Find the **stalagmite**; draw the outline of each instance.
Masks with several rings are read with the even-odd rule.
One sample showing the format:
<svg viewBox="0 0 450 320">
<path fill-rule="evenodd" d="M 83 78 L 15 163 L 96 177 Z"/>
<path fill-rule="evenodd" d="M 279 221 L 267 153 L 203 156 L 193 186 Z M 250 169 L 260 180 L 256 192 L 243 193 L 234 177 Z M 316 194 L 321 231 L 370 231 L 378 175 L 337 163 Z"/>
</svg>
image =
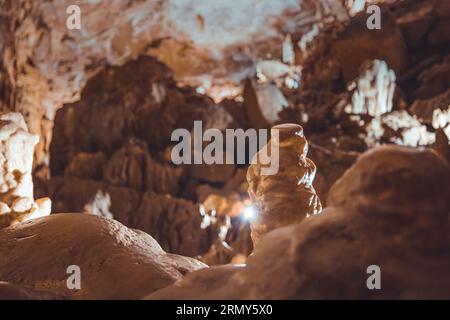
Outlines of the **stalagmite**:
<svg viewBox="0 0 450 320">
<path fill-rule="evenodd" d="M 21 113 L 4 113 L 0 115 L 0 220 L 0 228 L 6 227 L 13 224 L 39 217 L 49 215 L 51 210 L 51 202 L 49 198 L 42 198 L 34 201 L 33 194 L 32 169 L 33 151 L 39 139 L 37 135 L 30 134 Z"/>
<path fill-rule="evenodd" d="M 262 164 L 254 160 L 247 173 L 247 180 L 249 184 L 248 192 L 258 212 L 258 216 L 251 224 L 253 242 L 255 246 L 262 235 L 273 229 L 298 222 L 310 215 L 320 213 L 322 206 L 312 184 L 316 171 L 316 165 L 307 157 L 308 145 L 303 133 L 303 128 L 296 124 L 283 124 L 275 126 L 271 129 L 271 140 L 255 157 L 263 155 L 270 146 L 271 150 L 279 153 L 279 171 L 274 175 L 262 175 Z"/>
</svg>

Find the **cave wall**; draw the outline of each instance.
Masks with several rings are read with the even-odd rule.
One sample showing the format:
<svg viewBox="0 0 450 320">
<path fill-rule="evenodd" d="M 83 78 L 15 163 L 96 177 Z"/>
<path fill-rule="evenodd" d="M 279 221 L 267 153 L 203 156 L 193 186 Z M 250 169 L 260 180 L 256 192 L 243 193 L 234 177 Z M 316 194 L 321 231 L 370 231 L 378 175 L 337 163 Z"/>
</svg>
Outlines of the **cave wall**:
<svg viewBox="0 0 450 320">
<path fill-rule="evenodd" d="M 65 103 L 78 101 L 82 89 L 89 78 L 107 65 L 121 65 L 141 54 L 147 54 L 158 58 L 173 70 L 178 80 L 184 84 L 200 85 L 204 83 L 227 87 L 234 86 L 242 79 L 254 72 L 255 64 L 261 59 L 281 58 L 281 45 L 287 33 L 298 33 L 308 31 L 313 24 L 326 18 L 343 20 L 347 17 L 345 7 L 339 2 L 325 0 L 318 3 L 308 0 L 263 1 L 246 1 L 229 7 L 228 1 L 216 1 L 212 4 L 193 6 L 192 1 L 125 1 L 89 2 L 64 0 L 60 1 L 0 0 L 0 28 L 2 36 L 0 40 L 0 72 L 3 104 L 10 110 L 15 110 L 24 114 L 31 132 L 40 135 L 40 142 L 36 149 L 35 166 L 47 166 L 49 161 L 48 154 L 55 111 Z M 82 17 L 82 30 L 68 30 L 66 26 L 66 8 L 72 4 L 80 5 Z M 292 20 L 304 21 L 298 24 L 289 22 Z M 246 19 L 247 15 L 255 15 L 254 19 Z M 221 21 L 223 27 L 218 28 L 217 21 Z M 47 177 L 48 173 L 43 169 L 42 175 Z"/>
</svg>

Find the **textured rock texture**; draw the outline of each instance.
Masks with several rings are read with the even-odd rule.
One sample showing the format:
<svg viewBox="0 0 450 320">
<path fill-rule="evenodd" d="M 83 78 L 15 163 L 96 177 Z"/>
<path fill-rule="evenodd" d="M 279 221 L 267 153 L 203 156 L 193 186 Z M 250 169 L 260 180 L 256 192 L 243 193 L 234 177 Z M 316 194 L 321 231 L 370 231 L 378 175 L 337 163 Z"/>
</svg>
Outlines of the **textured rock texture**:
<svg viewBox="0 0 450 320">
<path fill-rule="evenodd" d="M 37 135 L 30 134 L 21 113 L 2 113 L 0 116 L 0 216 L 0 228 L 23 221 L 44 216 L 49 215 L 51 210 L 51 202 L 49 198 L 42 198 L 34 201 L 33 191 L 32 170 L 33 151 L 35 146 L 39 139 Z"/>
<path fill-rule="evenodd" d="M 319 168 L 314 185 L 323 205 L 326 205 L 327 194 L 331 186 L 354 161 L 359 154 L 375 146 L 389 143 L 412 146 L 431 146 L 437 143 L 437 132 L 450 133 L 450 129 L 446 123 L 448 105 L 446 93 L 448 89 L 449 43 L 442 30 L 450 31 L 447 22 L 450 10 L 445 1 L 406 0 L 402 1 L 388 1 L 381 5 L 382 30 L 368 30 L 366 26 L 367 15 L 361 5 L 366 1 L 346 1 L 352 16 L 349 21 L 326 23 L 314 33 L 313 39 L 302 48 L 296 50 L 296 63 L 302 66 L 300 86 L 296 89 L 283 88 L 283 93 L 288 101 L 288 107 L 281 111 L 280 119 L 285 122 L 294 122 L 302 125 L 310 145 L 309 156 Z M 441 135 L 440 141 L 449 141 L 450 134 L 447 138 Z"/>
<path fill-rule="evenodd" d="M 265 128 L 270 126 L 280 120 L 278 114 L 284 108 L 288 106 L 288 103 L 283 95 L 276 86 L 268 83 L 258 84 L 253 83 L 249 80 L 247 80 L 243 90 L 244 105 L 249 116 L 251 123 L 254 128 Z"/>
<path fill-rule="evenodd" d="M 395 74 L 393 70 L 389 70 L 385 61 L 375 60 L 366 65 L 362 64 L 362 73 L 360 70 L 360 76 L 357 81 L 350 84 L 350 88 L 355 88 L 352 98 L 349 113 L 360 114 L 368 114 L 374 117 L 377 117 L 385 113 L 392 111 L 393 105 L 393 98 L 395 90 Z"/>
<path fill-rule="evenodd" d="M 410 110 L 412 114 L 417 116 L 424 124 L 432 125 L 436 129 L 440 127 L 444 127 L 449 123 L 447 122 L 441 125 L 440 120 L 436 119 L 438 114 L 447 109 L 450 104 L 450 89 L 430 99 L 417 99 L 412 105 Z"/>
<path fill-rule="evenodd" d="M 394 146 L 377 148 L 362 155 L 354 165 L 345 173 L 331 189 L 328 200 L 329 206 L 319 215 L 311 216 L 300 223 L 277 229 L 263 236 L 253 255 L 248 258 L 246 267 L 215 267 L 192 273 L 181 281 L 150 295 L 149 299 L 294 299 L 303 298 L 376 299 L 385 298 L 408 299 L 433 298 L 448 299 L 450 295 L 450 251 L 448 217 L 450 206 L 448 183 L 450 176 L 450 164 L 430 149 L 416 149 Z M 369 265 L 378 265 L 381 269 L 381 290 L 368 290 L 366 283 L 368 276 L 366 270 Z"/>
<path fill-rule="evenodd" d="M 48 164 L 48 149 L 52 134 L 51 130 L 56 110 L 66 103 L 76 101 L 87 80 L 106 65 L 121 65 L 141 54 L 152 55 L 171 67 L 180 82 L 195 85 L 202 85 L 212 93 L 225 91 L 253 73 L 256 65 L 260 60 L 282 58 L 281 46 L 287 33 L 308 32 L 313 24 L 324 19 L 344 20 L 348 17 L 345 8 L 339 1 L 325 0 L 318 2 L 314 0 L 248 1 L 236 4 L 220 0 L 213 3 L 198 3 L 190 0 L 166 1 L 160 0 L 91 2 L 64 0 L 58 1 L 0 0 L 0 87 L 5 87 L 0 104 L 11 110 L 26 113 L 31 132 L 41 136 L 36 155 L 39 164 Z M 82 30 L 70 30 L 66 28 L 67 6 L 77 4 L 81 9 Z M 301 23 L 290 23 L 297 20 Z"/>
<path fill-rule="evenodd" d="M 213 183 L 217 186 L 224 186 L 228 180 L 232 181 L 235 171 L 235 165 L 213 165 L 176 166 L 171 163 L 170 151 L 174 144 L 170 141 L 173 130 L 180 128 L 191 130 L 195 120 L 201 120 L 204 128 L 226 128 L 235 126 L 233 118 L 224 106 L 216 104 L 210 99 L 196 93 L 191 87 L 178 88 L 168 67 L 150 57 L 141 56 L 136 60 L 131 61 L 120 67 L 109 67 L 89 80 L 78 102 L 66 105 L 57 112 L 54 130 L 55 135 L 50 148 L 51 161 L 50 166 L 52 177 L 45 190 L 54 198 L 54 212 L 88 212 L 114 218 L 128 226 L 142 230 L 150 234 L 169 252 L 193 256 L 205 254 L 218 238 L 221 225 L 224 221 L 210 217 L 210 210 L 202 215 L 199 205 L 192 202 L 198 200 L 192 185 L 196 187 Z M 194 191 L 192 196 L 187 193 Z"/>
<path fill-rule="evenodd" d="M 57 214 L 9 227 L 0 231 L 0 253 L 2 257 L 0 264 L 0 278 L 15 285 L 56 296 L 71 299 L 138 299 L 156 290 L 164 287 L 178 280 L 187 273 L 205 267 L 201 262 L 193 259 L 166 253 L 152 237 L 140 231 L 134 231 L 115 221 L 91 215 L 71 214 Z M 68 277 L 67 268 L 72 265 L 80 266 L 81 273 L 81 290 L 68 290 L 66 283 Z"/>
<path fill-rule="evenodd" d="M 212 242 L 218 237 L 219 227 L 213 224 L 207 224 L 202 228 L 203 221 L 209 217 L 202 217 L 199 206 L 187 200 L 172 197 L 165 194 L 156 194 L 150 191 L 142 193 L 130 188 L 113 186 L 99 181 L 70 178 L 54 178 L 49 190 L 54 200 L 54 212 L 84 212 L 114 218 L 129 227 L 139 229 L 153 236 L 166 251 L 191 256 L 196 256 L 207 252 Z"/>
<path fill-rule="evenodd" d="M 63 299 L 63 296 L 58 296 L 58 294 L 49 292 L 36 291 L 29 288 L 26 288 L 20 285 L 14 284 L 8 282 L 0 281 L 0 300 L 42 300 Z"/>
<path fill-rule="evenodd" d="M 297 32 L 291 32 L 296 62 L 302 69 L 299 87 L 287 86 L 282 78 L 269 78 L 267 70 L 276 65 L 286 72 L 286 65 L 276 60 L 279 54 L 271 53 L 273 60 L 259 57 L 262 47 L 256 46 L 240 54 L 256 54 L 256 69 L 244 75 L 252 78 L 242 83 L 242 102 L 230 99 L 219 104 L 187 87 L 179 87 L 183 82 L 198 85 L 194 75 L 208 72 L 213 79 L 210 86 L 204 83 L 196 91 L 212 94 L 210 89 L 235 70 L 248 67 L 245 57 L 239 64 L 225 62 L 226 66 L 212 62 L 200 66 L 206 69 L 199 73 L 178 69 L 187 58 L 178 58 L 175 50 L 172 58 L 166 59 L 163 48 L 170 49 L 170 38 L 154 44 L 144 54 L 157 56 L 160 61 L 146 56 L 124 55 L 123 62 L 111 53 L 105 65 L 99 66 L 79 86 L 80 100 L 66 105 L 56 113 L 54 136 L 50 149 L 50 165 L 53 178 L 48 187 L 44 181 L 36 185 L 45 187 L 38 194 L 53 196 L 57 212 L 86 211 L 115 218 L 127 225 L 150 232 L 169 251 L 184 254 L 203 254 L 221 238 L 216 231 L 227 227 L 226 217 L 232 217 L 226 241 L 243 241 L 232 245 L 232 249 L 247 253 L 252 250 L 248 240 L 248 225 L 240 216 L 247 200 L 245 181 L 228 185 L 245 167 L 197 165 L 178 167 L 170 166 L 170 133 L 175 128 L 191 129 L 193 120 L 202 120 L 205 128 L 266 128 L 274 123 L 292 122 L 301 124 L 309 141 L 309 156 L 319 168 L 313 186 L 325 206 L 330 186 L 355 162 L 358 155 L 375 146 L 386 143 L 413 146 L 432 145 L 443 154 L 447 153 L 446 136 L 450 134 L 450 126 L 443 124 L 447 116 L 445 101 L 448 48 L 445 41 L 432 41 L 432 35 L 445 27 L 445 6 L 438 2 L 405 1 L 398 3 L 390 1 L 382 7 L 383 30 L 368 31 L 365 24 L 366 14 L 347 2 L 354 18 L 338 13 L 340 4 L 335 1 L 327 7 L 325 2 L 308 3 L 303 1 L 304 16 L 290 16 Z M 155 207 L 179 206 L 193 221 L 191 231 L 178 228 L 176 233 L 182 238 L 185 233 L 189 239 L 201 239 L 189 249 L 178 241 L 170 240 L 158 231 L 157 225 L 143 221 L 158 221 L 158 213 L 147 212 L 145 218 L 131 219 L 147 192 L 156 203 Z M 88 194 L 80 193 L 74 185 L 72 178 L 81 179 L 83 184 L 93 185 Z M 307 18 L 312 11 L 322 12 L 320 20 Z M 177 225 L 176 215 L 160 224 Z M 316 23 L 317 36 L 308 33 Z M 198 221 L 208 226 L 206 231 L 198 227 Z M 193 62 L 184 64 L 188 68 L 200 65 Z M 193 55 L 192 59 L 203 59 L 204 55 Z M 202 14 L 206 29 L 209 19 Z M 77 41 L 78 34 L 66 41 Z M 436 135 L 439 130 L 443 131 L 438 141 Z M 125 201 L 117 201 L 123 192 Z M 192 237 L 196 231 L 202 236 Z M 198 212 L 203 207 L 205 215 Z"/>
<path fill-rule="evenodd" d="M 312 185 L 316 170 L 315 164 L 307 157 L 308 145 L 301 126 L 292 124 L 275 125 L 271 130 L 271 139 L 266 146 L 255 155 L 256 162 L 250 165 L 247 174 L 247 178 L 249 185 L 249 194 L 257 213 L 256 219 L 252 221 L 251 226 L 253 242 L 255 246 L 262 235 L 276 228 L 299 222 L 308 216 L 320 213 L 322 208 L 319 200 Z M 260 159 L 270 154 L 271 160 L 275 161 L 274 152 L 278 153 L 277 157 L 278 173 L 266 175 L 262 169 L 264 165 Z"/>
<path fill-rule="evenodd" d="M 192 132 L 193 120 L 202 120 L 205 128 L 216 128 L 223 132 L 228 128 L 267 128 L 282 123 L 299 123 L 308 139 L 308 156 L 318 167 L 313 184 L 327 215 L 304 219 L 304 212 L 282 212 L 304 221 L 297 225 L 271 232 L 258 245 L 246 268 L 223 267 L 199 274 L 216 281 L 223 296 L 222 284 L 245 297 L 329 297 L 343 290 L 347 272 L 359 275 L 356 285 L 364 285 L 365 270 L 355 267 L 381 257 L 388 276 L 395 280 L 384 294 L 390 297 L 417 295 L 447 297 L 446 293 L 429 290 L 448 287 L 447 262 L 439 260 L 438 250 L 448 260 L 448 247 L 438 248 L 444 223 L 434 226 L 424 214 L 433 210 L 440 214 L 437 203 L 446 204 L 445 185 L 435 192 L 440 198 L 412 196 L 407 189 L 398 190 L 398 182 L 368 174 L 375 185 L 361 184 L 363 195 L 356 192 L 350 183 L 343 184 L 339 198 L 333 185 L 361 154 L 384 143 L 416 147 L 415 156 L 441 167 L 421 146 L 431 147 L 445 158 L 450 160 L 450 114 L 448 94 L 450 83 L 449 0 L 360 1 L 348 0 L 217 1 L 200 3 L 189 0 L 36 1 L 26 0 L 0 0 L 0 111 L 21 111 L 31 134 L 38 134 L 41 140 L 35 147 L 33 177 L 36 197 L 51 196 L 55 212 L 85 212 L 118 220 L 127 226 L 147 232 L 159 242 L 165 251 L 198 257 L 209 264 L 240 263 L 253 251 L 250 229 L 245 213 L 251 202 L 247 195 L 246 165 L 191 165 L 176 167 L 170 161 L 171 147 L 170 135 L 174 128 L 184 128 Z M 432 189 L 432 183 L 413 170 L 411 162 L 385 149 L 384 154 L 405 165 L 392 171 L 406 181 L 413 178 Z M 380 2 L 382 30 L 367 30 L 364 4 Z M 66 9 L 69 4 L 80 4 L 82 12 L 82 30 L 66 30 Z M 386 195 L 376 189 L 377 184 L 386 185 L 386 194 L 399 194 L 402 211 L 389 202 L 386 208 L 369 196 L 371 192 L 380 199 Z M 0 285 L 0 289 L 19 295 L 41 295 L 41 291 L 14 282 Z M 260 200 L 267 192 L 273 199 L 277 191 L 261 188 L 262 183 L 256 189 L 264 190 L 255 199 L 275 213 L 295 207 Z M 186 278 L 179 290 L 191 290 L 186 283 L 205 287 L 204 297 L 209 297 L 209 283 L 194 278 Z M 345 189 L 367 205 L 336 204 L 344 197 Z M 14 207 L 19 213 L 32 205 L 33 196 L 18 200 Z M 301 187 L 276 178 L 272 186 L 291 191 Z M 350 296 L 373 297 L 364 289 L 352 287 L 343 293 Z M 372 169 L 368 164 L 366 172 L 382 172 L 390 165 L 364 155 L 382 168 Z M 307 185 L 297 164 L 289 164 L 290 172 Z M 331 278 L 336 291 L 324 292 L 324 277 Z M 331 271 L 333 262 L 345 278 L 340 282 Z M 426 199 L 433 199 L 432 206 L 416 213 Z M 414 237 L 427 246 L 427 255 L 418 249 Z M 302 165 L 311 179 L 312 167 L 301 158 Z M 425 274 L 435 274 L 445 280 L 437 284 Z M 5 202 L 0 212 L 10 212 L 13 203 Z M 6 226 L 12 222 L 9 213 L 0 218 Z M 8 176 L 7 185 L 15 183 L 15 174 Z M 299 209 L 305 204 L 297 198 L 292 199 Z M 418 280 L 407 286 L 406 275 Z M 437 236 L 436 241 L 422 235 L 426 233 Z M 247 273 L 261 275 L 250 281 Z M 368 239 L 376 245 L 366 250 Z M 413 226 L 406 231 L 404 221 Z M 328 245 L 328 256 L 321 255 Z"/>
</svg>

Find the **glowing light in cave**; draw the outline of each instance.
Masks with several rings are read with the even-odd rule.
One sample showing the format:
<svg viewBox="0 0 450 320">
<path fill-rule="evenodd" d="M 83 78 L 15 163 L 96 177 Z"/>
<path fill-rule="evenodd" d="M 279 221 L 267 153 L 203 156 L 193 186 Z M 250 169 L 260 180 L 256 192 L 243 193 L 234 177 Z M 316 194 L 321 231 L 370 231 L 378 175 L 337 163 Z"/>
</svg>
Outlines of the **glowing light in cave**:
<svg viewBox="0 0 450 320">
<path fill-rule="evenodd" d="M 256 215 L 256 210 L 253 206 L 249 205 L 248 205 L 244 208 L 242 216 L 245 220 L 250 221 L 254 220 L 255 219 L 257 214 Z"/>
</svg>

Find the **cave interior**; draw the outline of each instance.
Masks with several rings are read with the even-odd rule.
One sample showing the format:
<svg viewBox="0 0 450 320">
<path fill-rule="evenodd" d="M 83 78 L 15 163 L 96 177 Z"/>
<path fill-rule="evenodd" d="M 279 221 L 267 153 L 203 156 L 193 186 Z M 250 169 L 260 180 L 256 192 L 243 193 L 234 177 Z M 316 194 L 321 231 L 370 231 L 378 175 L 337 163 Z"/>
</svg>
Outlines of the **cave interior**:
<svg viewBox="0 0 450 320">
<path fill-rule="evenodd" d="M 450 2 L 446 0 L 264 0 L 197 2 L 191 0 L 95 1 L 56 1 L 0 0 L 0 299 L 430 299 L 450 299 Z M 376 280 L 371 284 L 371 269 L 382 274 L 382 291 Z M 72 273 L 81 270 L 81 279 L 73 280 Z"/>
</svg>

